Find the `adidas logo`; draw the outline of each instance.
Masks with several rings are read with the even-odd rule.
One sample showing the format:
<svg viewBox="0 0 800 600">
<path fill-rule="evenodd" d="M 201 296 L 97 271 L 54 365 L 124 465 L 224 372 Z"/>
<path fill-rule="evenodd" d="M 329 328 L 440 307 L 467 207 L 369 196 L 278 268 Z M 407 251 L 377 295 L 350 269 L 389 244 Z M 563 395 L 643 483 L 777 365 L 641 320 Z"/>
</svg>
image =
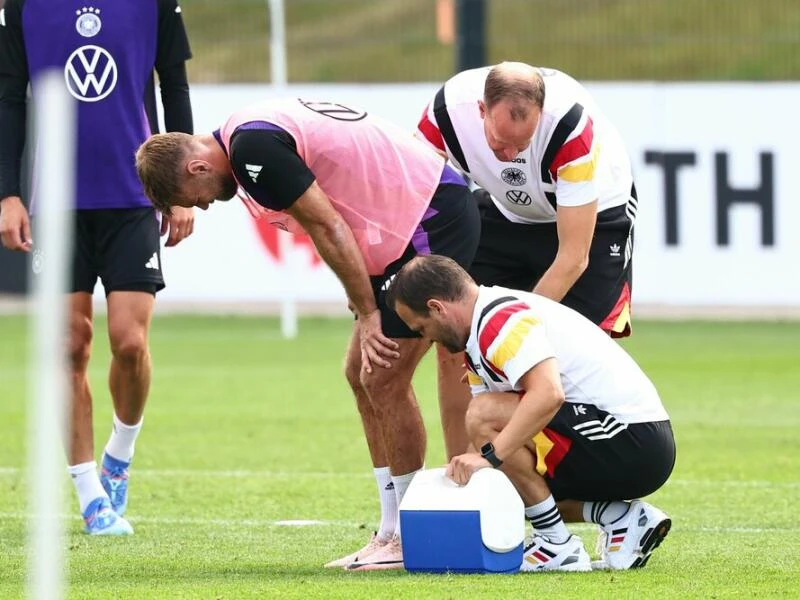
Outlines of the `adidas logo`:
<svg viewBox="0 0 800 600">
<path fill-rule="evenodd" d="M 259 175 L 263 167 L 262 165 L 246 164 L 245 166 L 248 173 L 253 182 L 256 182 Z"/>
<path fill-rule="evenodd" d="M 397 275 L 397 273 L 391 275 L 382 285 L 380 289 L 382 292 L 386 292 L 389 288 L 394 279 Z"/>
<path fill-rule="evenodd" d="M 159 270 L 159 262 L 158 257 L 156 252 L 154 252 L 150 259 L 149 259 L 145 265 L 145 267 L 150 269 Z"/>
<path fill-rule="evenodd" d="M 592 440 L 610 439 L 627 428 L 627 423 L 620 422 L 612 414 L 607 414 L 602 422 L 598 419 L 594 419 L 574 425 L 573 429 L 577 432 Z"/>
<path fill-rule="evenodd" d="M 620 246 L 617 244 L 614 244 L 610 245 L 610 256 L 615 257 L 621 256 L 620 255 Z"/>
<path fill-rule="evenodd" d="M 395 489 L 394 483 L 390 481 L 385 487 L 384 490 L 386 491 L 390 491 Z"/>
</svg>

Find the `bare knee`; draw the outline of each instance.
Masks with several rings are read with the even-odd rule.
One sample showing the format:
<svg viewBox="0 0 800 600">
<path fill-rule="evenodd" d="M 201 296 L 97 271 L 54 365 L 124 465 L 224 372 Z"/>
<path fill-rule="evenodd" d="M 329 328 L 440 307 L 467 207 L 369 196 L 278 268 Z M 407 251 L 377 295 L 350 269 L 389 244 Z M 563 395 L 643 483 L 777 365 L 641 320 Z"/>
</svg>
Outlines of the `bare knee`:
<svg viewBox="0 0 800 600">
<path fill-rule="evenodd" d="M 379 367 L 373 369 L 372 373 L 368 373 L 362 368 L 360 372 L 360 384 L 366 392 L 374 409 L 379 412 L 391 409 L 406 401 L 411 378 L 405 373 L 401 373 L 395 368 L 387 369 Z"/>
<path fill-rule="evenodd" d="M 84 373 L 87 368 L 91 351 L 91 346 L 93 335 L 93 325 L 90 317 L 80 314 L 73 316 L 70 323 L 70 331 L 68 353 L 71 371 L 74 373 Z"/>
<path fill-rule="evenodd" d="M 351 353 L 349 353 L 345 360 L 344 369 L 344 374 L 347 381 L 353 391 L 356 392 L 360 391 L 362 387 L 360 378 L 361 376 L 361 361 Z"/>
<path fill-rule="evenodd" d="M 498 430 L 497 424 L 494 422 L 492 411 L 487 402 L 483 402 L 480 400 L 473 400 L 468 407 L 465 418 L 465 424 L 468 436 L 473 445 L 481 445 L 493 437 Z"/>
<path fill-rule="evenodd" d="M 111 352 L 115 360 L 121 364 L 134 366 L 142 363 L 148 356 L 148 345 L 146 331 L 140 327 L 131 327 L 121 331 L 113 332 L 110 337 Z"/>
</svg>

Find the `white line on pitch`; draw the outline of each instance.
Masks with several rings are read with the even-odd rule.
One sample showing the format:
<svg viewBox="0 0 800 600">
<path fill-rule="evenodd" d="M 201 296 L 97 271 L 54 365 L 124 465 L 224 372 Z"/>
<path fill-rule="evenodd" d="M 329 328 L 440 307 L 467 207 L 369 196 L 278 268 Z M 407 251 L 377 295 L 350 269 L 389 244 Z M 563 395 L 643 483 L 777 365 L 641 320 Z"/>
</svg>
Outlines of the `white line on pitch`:
<svg viewBox="0 0 800 600">
<path fill-rule="evenodd" d="M 285 520 L 241 519 L 225 519 L 182 517 L 164 517 L 130 516 L 132 524 L 217 526 L 228 527 L 308 527 L 317 526 L 351 528 L 357 529 L 363 527 L 363 523 L 352 521 L 330 521 L 299 519 Z M 795 534 L 800 532 L 799 527 L 785 528 L 725 527 L 694 527 L 686 526 L 686 532 L 697 532 L 723 534 Z M 25 513 L 17 512 L 4 513 L 0 512 L 0 521 L 23 520 L 29 518 Z M 70 514 L 60 516 L 70 521 L 79 521 L 80 517 Z M 589 524 L 575 524 L 579 528 L 594 528 Z M 684 528 L 677 527 L 673 530 L 680 533 Z"/>
<path fill-rule="evenodd" d="M 292 471 L 229 470 L 179 469 L 138 469 L 134 467 L 131 474 L 137 477 L 194 477 L 217 478 L 253 478 L 257 479 L 284 478 L 370 478 L 374 476 L 367 471 L 358 473 L 346 472 L 316 472 Z M 0 467 L 0 476 L 9 476 L 21 473 L 22 469 L 15 467 Z"/>
<path fill-rule="evenodd" d="M 218 526 L 229 527 L 239 526 L 246 527 L 291 527 L 326 526 L 356 528 L 363 527 L 362 523 L 343 521 L 328 521 L 301 519 L 279 520 L 247 519 L 225 519 L 182 517 L 163 517 L 129 516 L 130 521 L 134 524 Z M 0 521 L 26 520 L 30 515 L 20 512 L 0 512 Z M 61 514 L 60 518 L 70 521 L 80 521 L 81 517 L 71 514 Z"/>
<path fill-rule="evenodd" d="M 180 469 L 139 469 L 134 468 L 131 473 L 137 477 L 179 477 L 218 478 L 291 479 L 314 478 L 371 478 L 372 474 L 367 471 L 359 472 L 280 471 L 238 470 Z M 669 479 L 665 485 L 692 486 L 722 486 L 764 488 L 784 488 L 791 489 L 800 487 L 800 482 L 796 481 L 780 482 L 761 480 L 724 480 L 702 479 Z M 0 476 L 10 476 L 19 474 L 22 470 L 18 467 L 0 467 Z"/>
</svg>

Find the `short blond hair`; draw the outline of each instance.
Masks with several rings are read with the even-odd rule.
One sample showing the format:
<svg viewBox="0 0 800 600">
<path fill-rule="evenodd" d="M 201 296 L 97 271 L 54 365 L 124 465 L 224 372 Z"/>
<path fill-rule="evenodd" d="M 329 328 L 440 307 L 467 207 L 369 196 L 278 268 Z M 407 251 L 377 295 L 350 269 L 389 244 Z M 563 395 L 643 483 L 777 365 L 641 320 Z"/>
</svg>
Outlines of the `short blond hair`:
<svg viewBox="0 0 800 600">
<path fill-rule="evenodd" d="M 171 215 L 171 210 L 183 180 L 182 165 L 189 151 L 193 139 L 191 135 L 179 131 L 154 135 L 144 142 L 137 151 L 135 163 L 138 176 L 143 185 L 144 191 L 156 209 L 167 215 Z"/>
</svg>

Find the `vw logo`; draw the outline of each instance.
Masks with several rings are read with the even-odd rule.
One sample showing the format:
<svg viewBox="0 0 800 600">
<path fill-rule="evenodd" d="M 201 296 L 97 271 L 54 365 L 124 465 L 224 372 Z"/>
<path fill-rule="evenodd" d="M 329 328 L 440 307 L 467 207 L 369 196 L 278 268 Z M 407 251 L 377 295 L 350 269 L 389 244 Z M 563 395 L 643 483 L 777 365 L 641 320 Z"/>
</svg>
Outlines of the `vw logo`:
<svg viewBox="0 0 800 600">
<path fill-rule="evenodd" d="M 95 102 L 106 98 L 116 86 L 118 74 L 117 66 L 112 56 L 103 48 L 93 45 L 88 45 L 76 49 L 69 57 L 65 66 L 65 78 L 67 87 L 71 95 L 82 102 Z"/>
<path fill-rule="evenodd" d="M 501 177 L 506 184 L 516 186 L 521 186 L 526 183 L 527 179 L 523 171 L 517 168 L 512 167 L 502 170 Z"/>
<path fill-rule="evenodd" d="M 508 190 L 505 195 L 507 200 L 512 203 L 517 205 L 526 206 L 531 204 L 531 198 L 529 194 L 523 191 L 519 190 Z"/>
<path fill-rule="evenodd" d="M 303 106 L 319 114 L 341 121 L 358 121 L 363 119 L 367 116 L 367 112 L 362 109 L 351 108 L 341 104 L 328 102 L 303 101 L 302 99 L 298 99 Z"/>
</svg>

